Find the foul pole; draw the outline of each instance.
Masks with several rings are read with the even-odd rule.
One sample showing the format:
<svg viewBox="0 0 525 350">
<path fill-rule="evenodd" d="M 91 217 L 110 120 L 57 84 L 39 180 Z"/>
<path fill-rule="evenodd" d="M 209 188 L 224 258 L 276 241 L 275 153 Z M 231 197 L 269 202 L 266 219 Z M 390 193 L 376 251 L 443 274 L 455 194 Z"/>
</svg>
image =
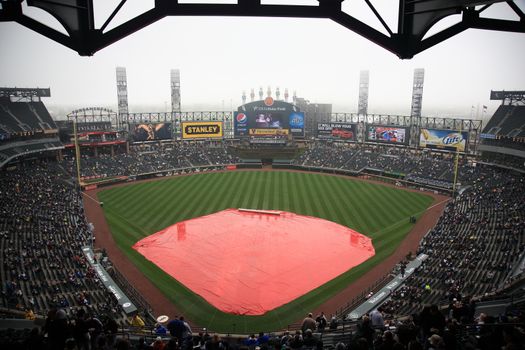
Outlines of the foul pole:
<svg viewBox="0 0 525 350">
<path fill-rule="evenodd" d="M 77 180 L 79 187 L 81 186 L 80 179 L 80 151 L 78 141 L 77 129 L 77 125 L 76 118 L 73 122 L 74 130 L 75 151 L 76 164 L 77 176 Z"/>
</svg>

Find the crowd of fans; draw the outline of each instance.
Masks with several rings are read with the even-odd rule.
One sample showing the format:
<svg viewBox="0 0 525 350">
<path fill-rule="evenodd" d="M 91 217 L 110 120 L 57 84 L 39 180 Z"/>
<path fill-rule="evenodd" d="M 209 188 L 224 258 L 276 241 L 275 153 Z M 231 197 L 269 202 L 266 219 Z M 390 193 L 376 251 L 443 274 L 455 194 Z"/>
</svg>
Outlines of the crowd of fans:
<svg viewBox="0 0 525 350">
<path fill-rule="evenodd" d="M 220 143 L 216 143 L 209 145 L 202 143 L 165 143 L 163 144 L 143 144 L 130 146 L 130 152 L 117 154 L 112 156 L 108 154 L 100 154 L 96 157 L 82 156 L 81 161 L 81 177 L 88 177 L 99 176 L 103 177 L 136 175 L 176 169 L 200 166 L 210 166 L 236 163 L 239 160 L 228 152 L 226 146 Z M 71 174 L 74 174 L 76 165 L 73 157 L 66 157 L 62 164 Z"/>
<path fill-rule="evenodd" d="M 456 197 L 453 201 L 449 202 L 437 224 L 421 241 L 418 253 L 423 253 L 429 256 L 417 270 L 406 281 L 404 286 L 393 293 L 389 302 L 384 306 L 391 313 L 408 314 L 422 304 L 459 301 L 466 297 L 482 295 L 493 292 L 506 281 L 511 270 L 520 260 L 525 249 L 525 186 L 525 181 L 523 175 L 516 175 L 507 170 L 487 167 L 480 177 L 472 183 L 471 188 Z"/>
<path fill-rule="evenodd" d="M 353 171 L 360 171 L 366 168 L 402 176 L 409 180 L 424 184 L 448 188 L 452 188 L 454 179 L 455 165 L 453 153 L 438 153 L 427 150 L 418 150 L 401 147 L 385 146 L 381 145 L 343 144 L 332 144 L 324 142 L 315 142 L 301 156 L 294 160 L 293 164 L 308 166 L 331 168 Z M 464 184 L 470 183 L 479 177 L 479 172 L 475 166 L 476 162 L 461 156 L 458 162 L 458 182 Z"/>
<path fill-rule="evenodd" d="M 44 315 L 50 310 L 62 309 L 68 316 L 79 310 L 88 310 L 93 314 L 102 314 L 121 319 L 125 316 L 119 307 L 116 298 L 104 288 L 102 283 L 82 252 L 82 247 L 91 245 L 91 235 L 89 226 L 85 220 L 80 192 L 70 179 L 56 163 L 41 163 L 19 168 L 15 170 L 0 172 L 0 229 L 2 293 L 2 307 L 26 312 L 26 318 L 33 319 L 35 314 Z"/>
</svg>

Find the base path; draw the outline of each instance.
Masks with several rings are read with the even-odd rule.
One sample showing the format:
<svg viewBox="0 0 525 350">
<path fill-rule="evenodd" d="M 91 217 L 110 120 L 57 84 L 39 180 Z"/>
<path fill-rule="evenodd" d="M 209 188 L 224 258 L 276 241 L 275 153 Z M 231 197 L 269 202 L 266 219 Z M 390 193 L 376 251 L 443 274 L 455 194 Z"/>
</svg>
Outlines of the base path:
<svg viewBox="0 0 525 350">
<path fill-rule="evenodd" d="M 98 191 L 107 189 L 112 187 L 86 191 L 84 197 L 84 206 L 87 219 L 94 224 L 96 241 L 94 247 L 106 249 L 109 257 L 114 265 L 127 279 L 151 306 L 155 315 L 167 315 L 171 318 L 180 315 L 176 308 L 152 283 L 122 252 L 118 247 L 112 236 L 108 225 L 105 219 L 103 211 L 99 204 L 97 196 Z M 327 314 L 333 313 L 351 300 L 386 274 L 410 252 L 415 252 L 421 239 L 437 222 L 444 209 L 449 197 L 428 192 L 423 192 L 435 198 L 433 203 L 418 220 L 410 232 L 393 254 L 381 262 L 361 277 L 312 312 L 316 313 L 323 311 Z M 363 181 L 376 183 L 385 186 L 396 187 L 385 183 L 357 178 L 348 178 L 355 181 Z M 111 187 L 131 185 L 139 182 L 120 184 Z M 408 191 L 424 193 L 418 190 L 401 188 Z M 255 171 L 253 170 L 236 170 L 240 171 Z M 153 181 L 157 178 L 143 181 Z M 323 175 L 328 176 L 340 176 L 338 175 Z M 191 176 L 191 174 L 181 176 Z"/>
</svg>

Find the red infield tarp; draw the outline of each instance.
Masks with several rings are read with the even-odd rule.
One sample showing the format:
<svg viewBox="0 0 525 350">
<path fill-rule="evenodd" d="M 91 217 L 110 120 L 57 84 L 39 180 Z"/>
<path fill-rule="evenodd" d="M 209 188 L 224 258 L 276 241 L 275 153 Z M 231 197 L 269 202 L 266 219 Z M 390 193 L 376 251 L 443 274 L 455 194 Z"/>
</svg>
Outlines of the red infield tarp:
<svg viewBox="0 0 525 350">
<path fill-rule="evenodd" d="M 261 315 L 293 300 L 320 286 L 366 260 L 375 254 L 370 238 L 341 225 L 322 219 L 283 212 L 279 215 L 240 211 L 236 209 L 228 209 L 217 213 L 177 223 L 139 241 L 132 247 L 195 293 L 223 312 L 246 315 Z"/>
</svg>

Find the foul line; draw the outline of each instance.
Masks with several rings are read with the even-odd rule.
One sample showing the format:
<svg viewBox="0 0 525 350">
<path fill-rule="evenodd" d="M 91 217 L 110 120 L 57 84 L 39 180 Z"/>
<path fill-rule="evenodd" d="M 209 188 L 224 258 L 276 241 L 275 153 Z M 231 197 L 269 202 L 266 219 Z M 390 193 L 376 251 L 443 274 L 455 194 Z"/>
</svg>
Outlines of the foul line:
<svg viewBox="0 0 525 350">
<path fill-rule="evenodd" d="M 97 203 L 100 204 L 101 202 L 97 199 L 91 196 L 84 192 L 81 192 L 83 195 Z"/>
</svg>

